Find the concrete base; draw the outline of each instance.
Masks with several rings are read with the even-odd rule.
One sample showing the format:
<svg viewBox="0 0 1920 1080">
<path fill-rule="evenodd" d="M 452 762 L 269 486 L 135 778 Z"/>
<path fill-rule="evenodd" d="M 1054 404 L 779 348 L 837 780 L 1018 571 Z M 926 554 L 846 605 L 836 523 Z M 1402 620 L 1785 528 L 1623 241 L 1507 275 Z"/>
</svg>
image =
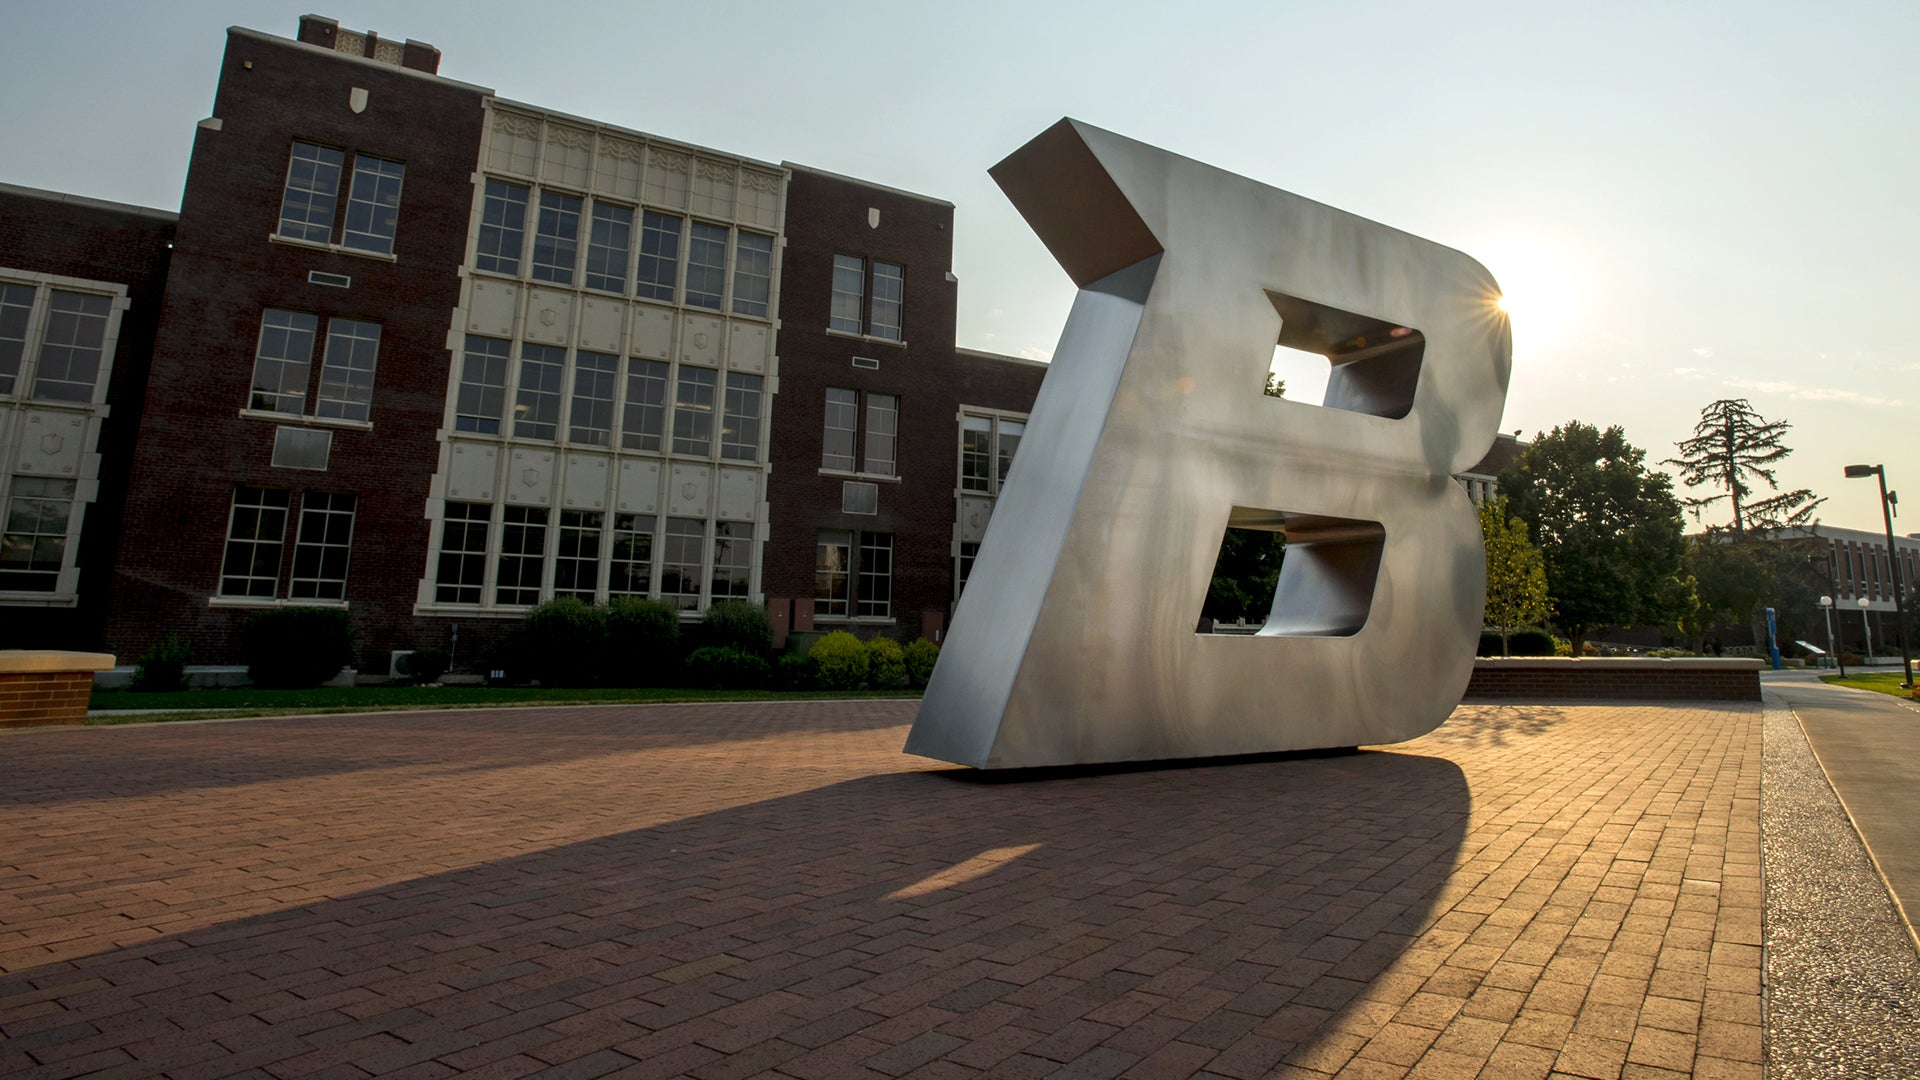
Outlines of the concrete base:
<svg viewBox="0 0 1920 1080">
<path fill-rule="evenodd" d="M 115 658 L 110 654 L 65 652 L 48 650 L 0 650 L 0 728 L 16 727 L 78 725 L 85 722 L 95 672 L 113 667 Z"/>
</svg>

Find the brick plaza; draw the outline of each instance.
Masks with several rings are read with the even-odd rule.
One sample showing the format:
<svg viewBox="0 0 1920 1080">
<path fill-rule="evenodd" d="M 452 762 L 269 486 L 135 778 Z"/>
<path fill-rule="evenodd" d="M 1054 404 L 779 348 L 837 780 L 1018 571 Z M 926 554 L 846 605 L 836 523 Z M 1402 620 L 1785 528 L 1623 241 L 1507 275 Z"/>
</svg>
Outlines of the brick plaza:
<svg viewBox="0 0 1920 1080">
<path fill-rule="evenodd" d="M 899 754 L 913 702 L 823 702 L 390 714 L 38 732 L 0 736 L 0 1075 L 13 1076 L 786 1076 L 805 1080 L 862 1076 L 1757 1077 L 1761 1074 L 1760 705 L 1469 705 L 1425 739 L 1350 756 L 1273 758 L 1223 765 L 988 778 Z"/>
</svg>

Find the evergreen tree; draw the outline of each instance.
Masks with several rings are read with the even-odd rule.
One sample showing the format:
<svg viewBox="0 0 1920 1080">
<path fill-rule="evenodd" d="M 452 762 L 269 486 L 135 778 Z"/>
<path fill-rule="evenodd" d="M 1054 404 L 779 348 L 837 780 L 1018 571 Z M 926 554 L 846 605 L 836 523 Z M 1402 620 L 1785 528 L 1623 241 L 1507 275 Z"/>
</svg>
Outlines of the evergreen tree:
<svg viewBox="0 0 1920 1080">
<path fill-rule="evenodd" d="M 1767 421 L 1744 399 L 1720 399 L 1705 407 L 1691 437 L 1676 444 L 1680 454 L 1661 463 L 1679 467 L 1681 477 L 1688 489 L 1708 485 L 1725 490 L 1720 494 L 1687 498 L 1684 503 L 1698 518 L 1702 510 L 1725 499 L 1731 504 L 1731 532 L 1743 536 L 1751 530 L 1805 526 L 1822 499 L 1814 497 L 1810 489 L 1797 489 L 1754 500 L 1755 484 L 1764 481 L 1769 491 L 1777 491 L 1774 465 L 1793 451 L 1781 441 L 1791 425 L 1784 421 Z"/>
<path fill-rule="evenodd" d="M 1526 523 L 1509 515 L 1509 499 L 1503 495 L 1492 501 L 1481 503 L 1478 509 L 1485 547 L 1487 585 L 1483 624 L 1501 638 L 1501 656 L 1507 656 L 1510 632 L 1518 628 L 1544 625 L 1552 612 L 1542 552 L 1530 541 Z"/>
</svg>

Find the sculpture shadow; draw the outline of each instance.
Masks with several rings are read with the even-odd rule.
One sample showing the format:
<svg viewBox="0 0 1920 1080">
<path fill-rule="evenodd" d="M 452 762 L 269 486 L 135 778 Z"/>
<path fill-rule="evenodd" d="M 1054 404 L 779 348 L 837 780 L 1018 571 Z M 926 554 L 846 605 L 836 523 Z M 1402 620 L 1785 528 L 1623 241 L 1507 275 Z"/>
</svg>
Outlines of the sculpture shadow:
<svg viewBox="0 0 1920 1080">
<path fill-rule="evenodd" d="M 1389 751 L 1030 777 L 1019 783 L 967 782 L 923 771 L 876 775 L 164 937 L 0 977 L 0 1067 L 116 1048 L 150 1070 L 190 1065 L 208 1074 L 285 1062 L 351 1064 L 376 1072 L 435 1059 L 457 1069 L 486 1059 L 492 1039 L 515 1041 L 497 1057 L 575 1038 L 660 1067 L 669 1053 L 754 1055 L 755 1070 L 821 1050 L 856 1062 L 903 1047 L 948 1054 L 1007 1025 L 1031 1029 L 1061 1062 L 1075 1038 L 1177 1025 L 1190 1041 L 1222 1047 L 1248 1033 L 1265 1033 L 1278 1053 L 1308 1053 L 1425 928 L 1462 845 L 1471 800 L 1462 770 L 1447 760 Z"/>
</svg>

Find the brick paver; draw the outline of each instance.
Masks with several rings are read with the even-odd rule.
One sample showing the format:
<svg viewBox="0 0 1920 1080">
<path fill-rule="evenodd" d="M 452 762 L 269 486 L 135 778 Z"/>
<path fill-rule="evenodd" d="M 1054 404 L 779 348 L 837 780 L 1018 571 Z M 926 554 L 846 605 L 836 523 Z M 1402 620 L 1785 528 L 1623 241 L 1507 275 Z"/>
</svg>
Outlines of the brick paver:
<svg viewBox="0 0 1920 1080">
<path fill-rule="evenodd" d="M 1009 781 L 899 755 L 911 703 L 864 702 L 511 710 L 43 732 L 0 737 L 0 1074 L 326 1077 L 380 1075 L 797 1077 L 1122 1076 L 1569 1077 L 1760 1076 L 1759 706 L 1465 706 L 1433 736 L 1380 751 L 1184 768 L 1063 772 Z"/>
</svg>

